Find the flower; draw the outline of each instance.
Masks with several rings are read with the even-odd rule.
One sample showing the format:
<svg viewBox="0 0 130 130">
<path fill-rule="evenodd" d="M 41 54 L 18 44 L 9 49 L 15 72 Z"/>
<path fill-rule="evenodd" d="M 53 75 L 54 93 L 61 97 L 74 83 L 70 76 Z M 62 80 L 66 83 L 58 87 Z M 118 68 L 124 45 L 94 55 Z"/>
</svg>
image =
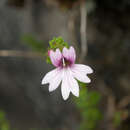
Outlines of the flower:
<svg viewBox="0 0 130 130">
<path fill-rule="evenodd" d="M 76 55 L 75 50 L 72 46 L 68 49 L 65 46 L 63 49 L 61 54 L 61 51 L 58 49 L 56 49 L 56 51 L 51 50 L 50 49 L 49 54 L 52 64 L 57 68 L 53 70 L 49 72 L 48 72 L 42 80 L 42 84 L 46 84 L 49 83 L 49 91 L 51 92 L 55 90 L 60 84 L 61 82 L 61 92 L 64 100 L 68 99 L 70 92 L 72 92 L 72 94 L 78 97 L 79 95 L 79 86 L 77 80 L 84 83 L 89 83 L 92 81 L 88 78 L 87 74 L 89 74 L 93 72 L 93 71 L 89 66 L 81 64 L 75 64 Z"/>
</svg>

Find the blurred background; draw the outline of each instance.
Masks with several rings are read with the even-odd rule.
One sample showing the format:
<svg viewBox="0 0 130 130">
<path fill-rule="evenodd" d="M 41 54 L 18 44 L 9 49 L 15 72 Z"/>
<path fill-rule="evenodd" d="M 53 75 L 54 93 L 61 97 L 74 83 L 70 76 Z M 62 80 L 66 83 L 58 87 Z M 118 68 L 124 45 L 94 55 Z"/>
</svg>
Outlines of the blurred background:
<svg viewBox="0 0 130 130">
<path fill-rule="evenodd" d="M 130 130 L 130 60 L 129 56 L 130 52 L 130 0 L 0 0 L 0 130 Z M 44 86 L 41 86 L 41 81 L 44 75 L 54 67 L 46 63 L 44 54 L 48 46 L 49 40 L 58 36 L 62 36 L 64 40 L 77 49 L 77 61 L 89 65 L 94 69 L 94 73 L 90 77 L 92 80 L 91 84 L 86 85 L 81 84 L 80 98 L 76 98 L 72 95 L 67 101 L 63 101 L 60 91 L 60 87 L 55 91 L 51 93 L 48 92 L 48 85 Z"/>
</svg>

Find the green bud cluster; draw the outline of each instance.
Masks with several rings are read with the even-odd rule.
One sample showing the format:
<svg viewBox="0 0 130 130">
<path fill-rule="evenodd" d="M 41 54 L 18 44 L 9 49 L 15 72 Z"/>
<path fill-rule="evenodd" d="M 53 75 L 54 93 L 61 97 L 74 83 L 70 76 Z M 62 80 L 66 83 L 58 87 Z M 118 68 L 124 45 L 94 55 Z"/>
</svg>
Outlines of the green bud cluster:
<svg viewBox="0 0 130 130">
<path fill-rule="evenodd" d="M 49 41 L 50 48 L 49 49 L 57 50 L 56 49 L 58 48 L 62 51 L 63 48 L 66 47 L 68 48 L 69 47 L 67 42 L 64 42 L 63 38 L 61 37 L 56 37 L 58 38 L 54 37 L 51 41 Z"/>
<path fill-rule="evenodd" d="M 54 51 L 58 48 L 62 51 L 64 47 L 69 48 L 69 47 L 68 43 L 64 41 L 62 37 L 54 37 L 53 39 L 49 41 L 49 46 L 51 46 L 47 49 L 50 50 L 54 50 Z M 49 56 L 48 55 L 47 53 L 47 61 L 46 59 L 47 63 L 51 64 L 51 61 Z"/>
</svg>

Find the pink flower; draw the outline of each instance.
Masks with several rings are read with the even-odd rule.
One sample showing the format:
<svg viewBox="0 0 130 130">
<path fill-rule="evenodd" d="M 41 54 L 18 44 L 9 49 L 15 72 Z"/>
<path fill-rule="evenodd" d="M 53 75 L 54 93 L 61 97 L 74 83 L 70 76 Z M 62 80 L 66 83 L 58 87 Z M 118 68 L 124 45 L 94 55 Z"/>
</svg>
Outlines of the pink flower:
<svg viewBox="0 0 130 130">
<path fill-rule="evenodd" d="M 72 94 L 78 97 L 79 95 L 79 86 L 77 80 L 84 83 L 89 83 L 92 81 L 88 78 L 87 74 L 89 74 L 93 72 L 93 70 L 88 66 L 81 64 L 75 64 L 75 62 L 76 56 L 75 51 L 73 47 L 71 47 L 68 49 L 65 47 L 64 46 L 62 53 L 61 52 L 59 49 L 56 49 L 56 51 L 50 50 L 50 57 L 52 64 L 57 68 L 51 71 L 46 74 L 42 81 L 42 84 L 46 84 L 49 83 L 49 91 L 51 92 L 55 90 L 60 84 L 61 82 L 61 92 L 64 100 L 66 100 L 69 96 L 70 92 L 72 92 Z"/>
</svg>

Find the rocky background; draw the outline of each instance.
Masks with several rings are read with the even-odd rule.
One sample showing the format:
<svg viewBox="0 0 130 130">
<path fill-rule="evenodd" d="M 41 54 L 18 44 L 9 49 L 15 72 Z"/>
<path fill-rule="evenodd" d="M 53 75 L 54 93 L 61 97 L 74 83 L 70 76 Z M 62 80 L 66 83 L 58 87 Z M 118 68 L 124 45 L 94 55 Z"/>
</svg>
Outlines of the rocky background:
<svg viewBox="0 0 130 130">
<path fill-rule="evenodd" d="M 23 35 L 30 34 L 35 36 L 39 40 L 43 40 L 43 46 L 47 46 L 49 41 L 55 36 L 62 36 L 64 40 L 72 44 L 77 48 L 81 48 L 81 43 L 80 26 L 81 22 L 80 7 L 80 3 L 85 1 L 71 0 L 5 0 L 1 0 L 0 3 L 0 109 L 4 111 L 10 123 L 11 127 L 21 130 L 29 130 L 32 128 L 47 130 L 51 129 L 56 130 L 78 130 L 80 125 L 80 112 L 76 107 L 72 99 L 65 102 L 63 101 L 60 93 L 60 89 L 52 93 L 48 93 L 48 86 L 41 87 L 41 80 L 45 73 L 52 69 L 51 65 L 46 64 L 43 58 L 33 57 L 35 58 L 19 57 L 14 56 L 8 57 L 2 56 L 1 51 L 4 50 L 10 50 L 31 51 L 30 47 L 23 43 L 21 39 Z M 86 6 L 88 10 L 87 25 L 88 52 L 83 62 L 92 66 L 95 72 L 91 77 L 93 82 L 88 86 L 91 91 L 96 90 L 102 96 L 100 104 L 100 109 L 102 112 L 103 117 L 95 130 L 129 130 L 130 128 L 129 124 L 130 120 L 129 112 L 130 94 L 130 83 L 129 79 L 130 75 L 130 60 L 129 56 L 130 48 L 130 4 L 129 0 L 87 0 L 86 2 Z M 118 116 L 118 125 L 115 125 L 114 120 Z M 80 55 L 78 57 L 80 60 Z"/>
</svg>

